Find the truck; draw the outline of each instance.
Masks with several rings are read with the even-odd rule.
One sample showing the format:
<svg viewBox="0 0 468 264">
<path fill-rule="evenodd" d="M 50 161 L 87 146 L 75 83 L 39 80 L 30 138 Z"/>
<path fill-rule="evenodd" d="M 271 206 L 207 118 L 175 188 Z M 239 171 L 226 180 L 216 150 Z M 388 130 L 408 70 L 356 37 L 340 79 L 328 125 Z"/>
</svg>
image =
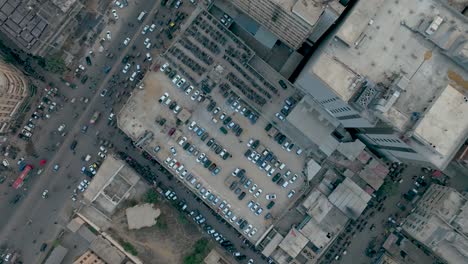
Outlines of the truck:
<svg viewBox="0 0 468 264">
<path fill-rule="evenodd" d="M 15 181 L 12 186 L 15 190 L 16 189 L 20 188 L 23 184 L 25 179 L 26 179 L 33 167 L 30 165 L 26 165 L 26 166 L 23 170 L 20 175 Z"/>
<path fill-rule="evenodd" d="M 144 12 L 143 10 L 139 15 L 137 19 L 140 23 L 141 22 L 145 16 L 146 14 L 145 10 Z"/>
<path fill-rule="evenodd" d="M 99 118 L 100 116 L 100 112 L 96 111 L 93 115 L 90 120 L 90 124 L 95 124 Z"/>
</svg>

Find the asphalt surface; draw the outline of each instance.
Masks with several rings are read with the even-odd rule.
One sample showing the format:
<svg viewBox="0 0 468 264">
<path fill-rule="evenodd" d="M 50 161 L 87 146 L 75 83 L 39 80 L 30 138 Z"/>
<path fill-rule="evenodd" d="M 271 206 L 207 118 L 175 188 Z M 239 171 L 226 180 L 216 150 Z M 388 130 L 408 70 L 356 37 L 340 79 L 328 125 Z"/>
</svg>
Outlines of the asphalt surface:
<svg viewBox="0 0 468 264">
<path fill-rule="evenodd" d="M 160 173 L 155 165 L 144 158 L 115 126 L 110 126 L 107 119 L 111 111 L 117 112 L 125 101 L 133 86 L 126 87 L 127 79 L 133 71 L 129 71 L 126 75 L 121 72 L 123 65 L 121 61 L 126 55 L 135 56 L 138 52 L 143 55 L 131 59 L 132 69 L 139 63 L 144 71 L 151 65 L 143 60 L 147 51 L 142 42 L 149 35 L 141 36 L 141 28 L 146 24 L 150 24 L 155 12 L 159 7 L 159 1 L 145 1 L 132 4 L 124 10 L 119 10 L 120 20 L 116 25 L 111 25 L 112 41 L 104 41 L 105 52 L 100 53 L 94 48 L 93 66 L 86 66 L 84 59 L 80 62 L 87 67 L 86 74 L 90 77 L 84 86 L 79 82 L 79 78 L 75 79 L 76 89 L 69 88 L 60 81 L 58 76 L 46 75 L 46 81 L 55 83 L 61 94 L 53 99 L 59 105 L 59 110 L 51 114 L 51 119 L 35 120 L 37 126 L 31 141 L 37 154 L 33 157 L 26 156 L 25 161 L 35 167 L 31 173 L 27 182 L 20 189 L 15 190 L 6 183 L 0 186 L 2 197 L 0 204 L 0 244 L 10 252 L 19 252 L 24 263 L 40 263 L 45 257 L 46 253 L 39 250 L 42 243 L 51 244 L 69 221 L 74 209 L 79 206 L 79 201 L 73 202 L 70 198 L 79 182 L 87 177 L 80 173 L 82 167 L 91 164 L 82 160 L 88 153 L 93 157 L 91 161 L 96 160 L 100 140 L 105 139 L 113 143 L 116 152 L 121 151 L 127 153 L 144 166 L 149 166 L 161 184 L 172 188 L 181 199 L 185 199 L 190 209 L 198 209 L 207 219 L 207 223 L 211 225 L 226 238 L 232 241 L 242 254 L 248 255 L 244 262 L 250 258 L 254 259 L 255 263 L 264 263 L 259 254 L 250 249 L 244 247 L 238 233 L 227 224 L 220 223 L 210 209 L 195 199 L 193 194 L 177 183 L 177 179 L 171 179 Z M 99 111 L 101 115 L 100 120 L 94 125 L 89 125 L 89 120 L 95 111 Z M 136 18 L 142 10 L 151 11 L 145 18 L 144 23 L 137 23 Z M 67 135 L 61 137 L 56 128 L 65 123 Z M 47 164 L 42 168 L 43 172 L 37 176 L 40 159 L 47 159 Z M 170 17 L 174 10 L 164 10 L 162 17 L 166 20 Z M 111 72 L 104 74 L 102 69 L 107 65 L 113 65 Z M 73 140 L 79 141 L 74 152 L 70 150 L 70 145 Z M 85 135 L 79 131 L 84 124 L 90 126 Z M 125 47 L 122 43 L 127 36 L 132 39 L 129 45 Z M 40 197 L 46 188 L 49 192 L 49 196 L 46 200 Z M 16 203 L 9 203 L 18 193 L 22 198 Z M 103 89 L 109 90 L 106 96 L 99 96 Z M 90 98 L 88 103 L 80 102 L 81 97 Z M 60 166 L 58 172 L 51 169 L 56 163 Z M 116 55 L 112 58 L 104 56 L 110 51 Z M 93 82 L 97 88 L 93 89 L 88 88 Z M 13 169 L 17 170 L 17 164 L 11 164 Z M 76 98 L 75 102 L 71 104 L 71 98 Z M 11 184 L 14 178 L 6 180 Z M 108 30 L 104 29 L 102 36 Z"/>
</svg>

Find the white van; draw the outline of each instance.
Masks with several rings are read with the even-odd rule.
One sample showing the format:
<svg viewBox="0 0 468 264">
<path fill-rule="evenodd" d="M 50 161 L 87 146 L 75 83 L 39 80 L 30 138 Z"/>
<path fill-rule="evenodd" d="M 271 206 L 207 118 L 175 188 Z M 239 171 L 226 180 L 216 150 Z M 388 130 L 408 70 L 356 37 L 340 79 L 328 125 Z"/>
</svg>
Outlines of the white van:
<svg viewBox="0 0 468 264">
<path fill-rule="evenodd" d="M 139 15 L 137 19 L 140 23 L 141 22 L 145 16 L 146 14 L 145 10 L 144 12 L 143 10 Z"/>
</svg>

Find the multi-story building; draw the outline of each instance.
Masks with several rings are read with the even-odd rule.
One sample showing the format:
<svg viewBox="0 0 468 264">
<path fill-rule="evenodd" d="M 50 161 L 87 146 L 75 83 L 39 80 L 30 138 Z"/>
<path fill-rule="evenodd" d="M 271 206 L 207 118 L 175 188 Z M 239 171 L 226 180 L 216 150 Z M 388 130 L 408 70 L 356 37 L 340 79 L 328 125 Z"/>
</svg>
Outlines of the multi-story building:
<svg viewBox="0 0 468 264">
<path fill-rule="evenodd" d="M 294 0 L 231 0 L 230 3 L 252 18 L 265 29 L 275 35 L 283 42 L 291 48 L 296 49 L 300 48 L 304 42 L 310 41 L 315 42 L 336 20 L 344 10 L 345 8 L 341 1 L 335 0 L 310 0 L 306 1 Z"/>
<path fill-rule="evenodd" d="M 19 107 L 28 93 L 27 82 L 25 78 L 20 71 L 13 66 L 9 65 L 2 61 L 0 61 L 0 133 L 6 132 L 9 127 L 11 121 L 13 117 L 17 111 Z"/>
<path fill-rule="evenodd" d="M 100 257 L 90 250 L 86 251 L 86 252 L 73 262 L 73 264 L 106 264 Z"/>
<path fill-rule="evenodd" d="M 402 226 L 405 232 L 423 244 L 449 263 L 465 263 L 468 258 L 468 199 L 452 188 L 434 184 L 426 192 L 419 201 L 414 211 L 407 217 Z"/>
<path fill-rule="evenodd" d="M 450 8 L 441 0 L 407 1 L 359 1 L 336 31 L 334 37 L 324 42 L 311 59 L 294 84 L 311 95 L 347 128 L 357 128 L 362 141 L 391 160 L 411 161 L 422 162 L 443 169 L 457 152 L 468 136 L 468 120 L 465 116 L 468 111 L 468 101 L 465 82 L 468 78 L 468 57 L 466 52 L 468 45 L 468 33 L 464 30 L 468 25 L 467 18 Z"/>
<path fill-rule="evenodd" d="M 67 37 L 72 31 L 68 29 L 74 27 L 75 17 L 83 6 L 79 1 L 73 0 L 53 0 L 49 1 L 27 0 L 2 0 L 0 3 L 0 31 L 19 47 L 25 51 L 34 55 L 44 56 L 48 51 L 60 48 Z"/>
</svg>

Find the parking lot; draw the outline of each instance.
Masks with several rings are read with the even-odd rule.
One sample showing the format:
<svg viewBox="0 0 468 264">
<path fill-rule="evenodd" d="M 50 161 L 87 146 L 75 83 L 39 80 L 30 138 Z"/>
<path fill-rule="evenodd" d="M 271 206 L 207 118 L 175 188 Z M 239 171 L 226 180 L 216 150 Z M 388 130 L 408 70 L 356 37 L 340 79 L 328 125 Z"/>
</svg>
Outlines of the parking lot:
<svg viewBox="0 0 468 264">
<path fill-rule="evenodd" d="M 211 203 L 215 209 L 228 216 L 232 223 L 245 218 L 258 232 L 252 236 L 253 240 L 264 231 L 272 222 L 289 204 L 288 194 L 295 195 L 291 191 L 298 188 L 303 181 L 300 173 L 305 159 L 292 151 L 288 152 L 270 138 L 264 129 L 267 122 L 260 118 L 255 125 L 227 104 L 227 100 L 219 100 L 212 111 L 208 112 L 207 107 L 221 95 L 214 92 L 210 98 L 198 103 L 198 97 L 192 100 L 195 91 L 188 95 L 174 84 L 163 72 L 149 73 L 145 81 L 145 89 L 135 92 L 127 106 L 121 113 L 119 119 L 119 126 L 137 142 L 150 131 L 154 134 L 144 144 L 146 149 L 169 167 L 176 168 L 175 173 L 186 184 Z M 269 174 L 245 157 L 245 153 L 249 148 L 247 144 L 251 138 L 259 141 L 257 150 L 267 147 L 279 162 L 276 167 L 274 162 L 270 162 Z M 234 122 L 244 129 L 239 137 L 221 123 L 220 116 L 224 114 Z M 266 198 L 266 194 L 273 194 L 277 197 L 272 200 L 275 204 L 269 211 L 266 207 L 269 202 Z M 177 120 L 181 113 L 187 113 L 189 117 L 185 124 Z M 256 214 L 246 206 L 251 201 L 258 204 Z M 236 168 L 245 170 L 242 177 L 236 177 L 232 175 Z M 158 99 L 167 92 L 168 98 L 161 104 Z M 229 131 L 225 135 L 219 127 L 224 127 Z M 219 107 L 219 111 L 214 118 L 212 112 Z M 181 109 L 178 115 L 174 113 L 178 105 Z M 216 151 L 214 145 L 219 145 L 222 151 Z M 280 185 L 271 181 L 276 177 Z M 284 176 L 287 171 L 291 171 L 289 177 Z M 204 156 L 209 161 L 201 162 Z M 244 198 L 238 199 L 244 193 Z M 193 121 L 197 124 L 191 126 Z M 209 147 L 210 141 L 214 143 Z M 165 104 L 170 99 L 171 103 Z M 262 156 L 261 152 L 256 156 Z M 184 114 L 182 118 L 188 117 Z M 177 106 L 173 106 L 175 101 Z M 213 118 L 217 120 L 215 124 Z"/>
</svg>

